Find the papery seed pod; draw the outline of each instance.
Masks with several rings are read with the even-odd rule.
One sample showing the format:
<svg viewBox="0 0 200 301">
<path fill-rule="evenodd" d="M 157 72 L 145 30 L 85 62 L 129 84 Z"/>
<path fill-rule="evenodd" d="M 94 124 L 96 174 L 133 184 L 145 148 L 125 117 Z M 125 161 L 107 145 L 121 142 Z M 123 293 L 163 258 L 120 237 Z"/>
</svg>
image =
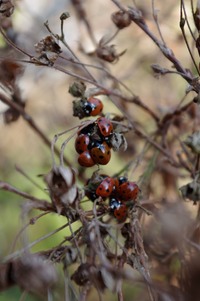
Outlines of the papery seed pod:
<svg viewBox="0 0 200 301">
<path fill-rule="evenodd" d="M 44 38 L 36 44 L 35 45 L 36 52 L 40 53 L 40 54 L 48 52 L 52 52 L 58 54 L 60 54 L 62 51 L 56 40 L 53 36 L 47 36 Z"/>
<path fill-rule="evenodd" d="M 117 28 L 122 29 L 129 26 L 131 23 L 131 19 L 128 12 L 120 11 L 116 12 L 111 15 L 111 18 L 114 23 L 117 27 Z"/>
<path fill-rule="evenodd" d="M 86 84 L 85 86 L 84 82 L 74 82 L 69 88 L 68 92 L 73 96 L 76 97 L 83 97 L 86 89 Z"/>
<path fill-rule="evenodd" d="M 113 150 L 115 151 L 119 151 L 119 149 L 123 149 L 124 151 L 126 150 L 128 145 L 127 144 L 126 138 L 125 138 L 123 134 L 119 133 L 116 133 L 114 132 L 109 141 Z"/>
<path fill-rule="evenodd" d="M 63 207 L 73 205 L 76 200 L 78 196 L 78 189 L 76 185 L 75 174 L 74 170 L 68 167 L 57 166 L 59 167 L 54 167 L 54 169 L 48 174 L 44 177 L 44 179 L 47 184 L 49 189 L 52 202 L 56 207 L 58 212 L 60 213 L 61 212 Z"/>
<path fill-rule="evenodd" d="M 122 53 L 117 54 L 115 49 L 115 45 L 103 45 L 99 44 L 99 46 L 96 50 L 96 55 L 100 58 L 108 62 L 113 63 L 111 62 L 116 62 L 119 58 L 121 56 L 127 51 L 125 50 L 121 52 Z"/>
</svg>

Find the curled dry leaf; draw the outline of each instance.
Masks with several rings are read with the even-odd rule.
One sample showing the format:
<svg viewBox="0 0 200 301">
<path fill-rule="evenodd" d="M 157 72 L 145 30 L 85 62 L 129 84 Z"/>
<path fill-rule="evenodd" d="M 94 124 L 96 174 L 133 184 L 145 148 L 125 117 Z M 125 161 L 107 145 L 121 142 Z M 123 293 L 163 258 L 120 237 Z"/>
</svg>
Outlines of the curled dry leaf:
<svg viewBox="0 0 200 301">
<path fill-rule="evenodd" d="M 106 287 L 104 284 L 101 273 L 98 267 L 94 265 L 87 263 L 82 263 L 74 273 L 71 277 L 71 278 L 77 285 L 81 286 L 85 286 L 85 285 L 90 283 L 94 285 L 97 289 L 101 291 Z"/>
<path fill-rule="evenodd" d="M 35 43 L 35 48 L 36 52 L 40 53 L 40 54 L 48 52 L 51 52 L 59 54 L 62 52 L 60 47 L 56 41 L 56 39 L 55 38 L 51 36 L 47 36 L 36 44 Z"/>
<path fill-rule="evenodd" d="M 76 200 L 78 196 L 78 190 L 76 185 L 75 174 L 74 170 L 68 167 L 57 166 L 50 173 L 45 176 L 44 179 L 47 184 L 49 189 L 52 202 L 55 206 L 56 207 L 58 212 L 60 213 L 64 207 L 73 205 Z"/>
<path fill-rule="evenodd" d="M 35 43 L 35 48 L 36 52 L 40 54 L 38 58 L 33 58 L 33 59 L 36 63 L 38 59 L 41 63 L 52 66 L 54 64 L 59 55 L 62 51 L 55 38 L 51 36 L 47 36 L 36 44 Z"/>
<path fill-rule="evenodd" d="M 25 103 L 21 97 L 20 89 L 19 88 L 17 82 L 19 77 L 23 72 L 24 68 L 19 64 L 15 62 L 12 60 L 4 59 L 0 64 L 0 82 L 4 88 L 5 92 L 5 97 L 8 97 L 8 99 L 23 108 L 25 107 Z M 10 106 L 3 114 L 4 121 L 7 125 L 8 124 L 17 120 L 19 119 L 20 113 L 18 110 Z"/>
</svg>

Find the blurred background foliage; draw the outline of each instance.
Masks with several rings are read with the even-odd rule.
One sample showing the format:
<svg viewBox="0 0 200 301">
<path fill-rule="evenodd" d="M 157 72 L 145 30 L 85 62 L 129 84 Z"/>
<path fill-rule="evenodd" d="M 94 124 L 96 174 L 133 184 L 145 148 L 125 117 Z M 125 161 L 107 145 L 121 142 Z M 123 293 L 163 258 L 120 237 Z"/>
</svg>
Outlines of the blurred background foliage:
<svg viewBox="0 0 200 301">
<path fill-rule="evenodd" d="M 161 116 L 170 111 L 182 101 L 187 87 L 186 83 L 176 75 L 170 75 L 159 79 L 154 77 L 150 66 L 155 63 L 167 68 L 171 68 L 171 64 L 163 56 L 148 37 L 143 34 L 141 30 L 133 24 L 119 33 L 113 42 L 117 48 L 117 52 L 127 50 L 117 63 L 109 65 L 110 71 L 126 84 L 149 106 Z M 11 184 L 21 190 L 41 198 L 45 198 L 45 184 L 39 175 L 48 173 L 52 165 L 50 150 L 22 118 L 10 124 L 4 124 L 1 113 L 0 136 L 0 179 Z M 72 116 L 72 102 L 73 98 L 68 92 L 69 85 L 74 79 L 67 75 L 53 69 L 26 64 L 24 73 L 20 79 L 19 83 L 27 111 L 48 137 L 52 140 L 55 134 L 72 127 L 78 124 L 78 120 Z M 34 45 L 48 34 L 43 24 L 47 19 L 52 30 L 56 33 L 60 33 L 60 22 L 59 18 L 62 12 L 69 11 L 71 16 L 65 23 L 64 30 L 68 44 L 83 62 L 91 63 L 90 59 L 83 53 L 93 52 L 94 48 L 87 34 L 84 24 L 79 20 L 71 2 L 66 0 L 53 1 L 43 0 L 15 0 L 16 8 L 12 18 L 14 34 L 16 35 L 16 43 L 30 53 L 34 53 Z M 0 209 L 1 213 L 0 234 L 0 257 L 3 258 L 22 246 L 20 237 L 13 249 L 13 244 L 17 234 L 28 219 L 23 217 L 22 210 L 24 202 L 23 198 L 0 190 Z M 166 43 L 174 52 L 185 67 L 194 70 L 179 28 L 179 2 L 172 0 L 166 1 L 155 1 L 161 30 Z M 140 156 L 145 144 L 136 143 L 135 135 L 133 131 L 127 134 L 129 145 L 126 153 L 114 154 L 110 164 L 102 169 L 111 174 L 117 173 L 132 158 L 140 162 L 132 177 L 137 181 L 141 176 L 151 176 L 151 156 L 156 156 L 156 152 L 152 150 L 148 163 Z M 95 1 L 84 0 L 84 6 L 86 10 L 97 41 L 106 35 L 111 35 L 116 29 L 109 16 L 116 10 L 116 6 L 110 1 L 93 0 Z M 32 242 L 61 226 L 67 221 L 64 217 L 51 214 L 43 217 L 34 224 L 29 226 L 27 232 L 28 241 Z M 125 103 L 126 109 L 132 117 L 134 122 L 139 122 L 148 134 L 156 128 L 149 115 L 135 105 Z M 67 234 L 65 229 L 33 246 L 32 251 L 36 252 L 56 246 Z M 152 182 L 153 197 L 157 198 L 171 194 L 172 199 L 178 191 L 166 191 L 165 183 L 156 172 Z M 0 294 L 0 301 L 28 300 L 33 301 L 42 299 L 29 295 L 23 299 L 21 291 L 17 288 L 12 288 Z M 157 31 L 152 18 L 152 13 L 150 1 L 141 0 L 135 2 L 142 11 L 153 33 Z M 137 296 L 145 294 L 137 285 L 125 284 L 125 300 L 136 300 Z M 14 49 L 7 49 L 1 36 L 0 41 L 0 53 L 1 57 L 11 58 L 16 56 Z M 65 156 L 78 168 L 73 147 L 73 140 L 65 150 Z M 107 112 L 119 112 L 106 96 L 102 97 Z M 16 165 L 22 169 L 41 186 L 41 190 L 16 170 Z M 55 293 L 55 300 L 63 300 L 64 282 Z M 103 73 L 91 68 L 95 77 L 103 83 L 104 79 Z M 173 275 L 179 268 L 179 260 L 175 257 L 171 267 Z M 112 294 L 107 293 L 104 300 L 116 300 Z M 184 99 L 184 104 L 191 100 L 191 94 Z M 185 204 L 186 208 L 193 214 L 191 205 Z M 150 224 L 152 217 L 145 217 L 145 222 Z M 66 136 L 59 139 L 57 144 L 59 147 Z M 130 1 L 120 1 L 124 4 L 131 5 Z M 1 112 L 5 110 L 4 105 L 0 104 Z M 184 130 L 179 138 L 184 139 Z M 185 177 L 179 184 L 187 182 Z M 74 66 L 74 72 L 80 72 Z M 187 124 L 187 116 L 185 115 L 184 120 Z M 160 273 L 154 277 L 161 277 Z M 87 175 L 92 175 L 90 170 Z M 37 214 L 32 212 L 30 216 Z M 89 300 L 93 300 L 92 294 Z"/>
</svg>

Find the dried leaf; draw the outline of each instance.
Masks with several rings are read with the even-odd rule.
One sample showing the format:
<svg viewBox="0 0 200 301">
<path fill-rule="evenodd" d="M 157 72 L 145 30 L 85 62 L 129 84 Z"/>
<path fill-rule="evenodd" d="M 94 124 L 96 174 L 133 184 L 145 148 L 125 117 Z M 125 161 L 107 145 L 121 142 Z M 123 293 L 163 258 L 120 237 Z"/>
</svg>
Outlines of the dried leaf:
<svg viewBox="0 0 200 301">
<path fill-rule="evenodd" d="M 47 36 L 36 44 L 35 45 L 36 52 L 41 53 L 39 54 L 50 52 L 58 54 L 60 54 L 62 51 L 56 40 L 53 36 Z"/>
<path fill-rule="evenodd" d="M 14 10 L 14 6 L 12 1 L 10 0 L 1 0 L 0 3 L 0 14 L 5 17 L 9 17 L 13 14 Z"/>
<path fill-rule="evenodd" d="M 53 265 L 49 262 L 45 260 L 42 256 L 29 254 L 24 254 L 22 257 L 6 263 L 0 266 L 0 290 L 3 290 L 8 287 L 14 285 L 18 285 L 21 289 L 37 294 L 42 295 L 46 295 L 49 288 L 53 286 L 57 280 L 56 272 Z"/>
<path fill-rule="evenodd" d="M 63 207 L 69 206 L 73 204 L 77 198 L 78 196 L 78 190 L 75 181 L 75 174 L 74 170 L 68 167 L 67 168 L 60 166 L 58 166 L 53 169 L 50 173 L 45 176 L 44 179 L 48 186 L 53 204 L 56 206 L 58 212 L 60 213 Z"/>
</svg>

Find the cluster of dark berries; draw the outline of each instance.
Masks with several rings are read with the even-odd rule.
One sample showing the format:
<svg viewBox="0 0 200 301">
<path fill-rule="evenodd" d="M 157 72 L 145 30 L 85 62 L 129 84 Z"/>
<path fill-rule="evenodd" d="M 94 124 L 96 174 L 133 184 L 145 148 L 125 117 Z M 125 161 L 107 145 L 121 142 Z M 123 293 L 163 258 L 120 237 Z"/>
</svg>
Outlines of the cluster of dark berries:
<svg viewBox="0 0 200 301">
<path fill-rule="evenodd" d="M 109 213 L 116 218 L 118 222 L 124 222 L 128 215 L 128 210 L 133 207 L 136 203 L 137 198 L 140 190 L 137 184 L 134 182 L 129 181 L 126 177 L 122 176 L 118 177 L 110 177 L 106 175 L 101 175 L 94 173 L 91 179 L 90 179 L 85 187 L 85 195 L 93 202 L 100 197 L 104 202 L 108 199 L 109 204 L 108 209 Z"/>
</svg>

